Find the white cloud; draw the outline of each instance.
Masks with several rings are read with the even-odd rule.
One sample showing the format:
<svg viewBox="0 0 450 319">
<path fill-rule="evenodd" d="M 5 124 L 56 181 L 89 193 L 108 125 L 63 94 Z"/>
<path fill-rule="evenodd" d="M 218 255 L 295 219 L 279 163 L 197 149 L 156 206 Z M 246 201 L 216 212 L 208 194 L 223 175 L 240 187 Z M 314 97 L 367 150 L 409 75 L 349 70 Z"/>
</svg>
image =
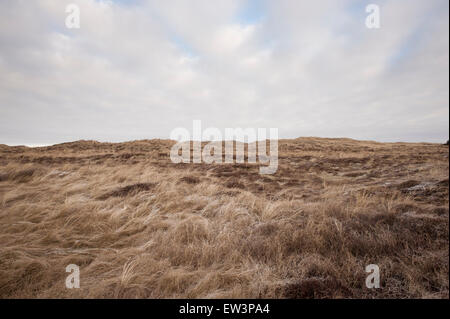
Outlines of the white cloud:
<svg viewBox="0 0 450 319">
<path fill-rule="evenodd" d="M 190 128 L 194 119 L 201 119 L 205 126 L 228 127 L 278 127 L 282 138 L 305 136 L 344 136 L 362 139 L 422 141 L 442 141 L 448 138 L 448 4 L 446 0 L 424 1 L 379 1 L 381 9 L 381 29 L 365 29 L 365 8 L 360 1 L 267 1 L 263 19 L 257 21 L 237 21 L 236 17 L 246 4 L 242 1 L 137 1 L 129 6 L 120 2 L 85 0 L 72 1 L 81 7 L 81 29 L 65 29 L 65 2 L 41 0 L 37 1 L 1 1 L 0 6 L 0 143 L 53 143 L 84 138 L 114 141 L 156 137 L 167 138 L 173 128 L 181 126 Z"/>
</svg>

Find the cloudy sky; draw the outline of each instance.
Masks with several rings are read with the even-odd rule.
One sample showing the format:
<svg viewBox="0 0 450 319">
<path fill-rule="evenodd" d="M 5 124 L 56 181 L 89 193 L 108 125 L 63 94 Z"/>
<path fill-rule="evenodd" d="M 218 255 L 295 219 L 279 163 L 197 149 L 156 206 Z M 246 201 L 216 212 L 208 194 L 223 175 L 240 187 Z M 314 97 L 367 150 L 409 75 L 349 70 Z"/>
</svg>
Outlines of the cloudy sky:
<svg viewBox="0 0 450 319">
<path fill-rule="evenodd" d="M 304 136 L 339 137 L 383 141 L 412 141 L 445 142 L 449 134 L 449 0 L 276 0 L 271 1 L 239 0 L 102 1 L 94 0 L 1 0 L 0 5 L 0 143 L 33 145 L 48 144 L 84 139 L 104 141 L 123 141 L 139 139 L 167 138 L 175 127 L 185 127 L 192 131 L 192 120 L 201 120 L 203 127 L 232 128 L 278 128 L 280 139 Z M 365 7 L 371 2 L 380 6 L 380 29 L 367 29 Z M 80 7 L 80 29 L 67 29 L 65 7 L 72 2 Z"/>
</svg>

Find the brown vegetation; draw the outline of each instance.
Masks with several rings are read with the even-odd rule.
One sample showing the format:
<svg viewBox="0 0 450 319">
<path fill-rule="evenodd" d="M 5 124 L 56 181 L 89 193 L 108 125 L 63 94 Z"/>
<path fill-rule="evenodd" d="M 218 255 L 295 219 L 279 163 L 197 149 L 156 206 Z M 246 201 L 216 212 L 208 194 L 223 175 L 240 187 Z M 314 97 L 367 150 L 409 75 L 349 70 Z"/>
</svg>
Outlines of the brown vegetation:
<svg viewBox="0 0 450 319">
<path fill-rule="evenodd" d="M 275 175 L 259 175 L 257 164 L 172 164 L 168 155 L 172 141 L 152 140 L 113 144 L 83 141 L 40 148 L 0 146 L 0 297 L 5 298 L 74 298 L 110 297 L 115 298 L 171 298 L 175 297 L 202 298 L 448 298 L 449 294 L 449 185 L 448 146 L 435 144 L 380 143 L 338 139 L 301 138 L 279 141 L 279 167 Z M 65 289 L 65 266 L 76 263 L 81 269 L 81 288 Z M 369 264 L 378 264 L 381 272 L 381 289 L 365 288 L 365 267 Z"/>
</svg>

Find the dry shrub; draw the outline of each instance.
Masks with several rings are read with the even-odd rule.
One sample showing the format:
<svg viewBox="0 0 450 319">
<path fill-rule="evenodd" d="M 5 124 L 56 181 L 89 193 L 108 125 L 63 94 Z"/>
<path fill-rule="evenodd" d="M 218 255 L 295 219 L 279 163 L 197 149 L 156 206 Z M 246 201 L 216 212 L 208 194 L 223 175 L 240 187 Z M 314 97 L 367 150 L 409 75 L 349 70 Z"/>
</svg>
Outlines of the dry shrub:
<svg viewBox="0 0 450 319">
<path fill-rule="evenodd" d="M 225 186 L 228 188 L 233 188 L 244 189 L 245 187 L 245 185 L 239 182 L 240 181 L 236 179 L 232 179 L 227 182 L 226 182 Z"/>
<path fill-rule="evenodd" d="M 103 200 L 104 200 L 110 197 L 123 197 L 135 194 L 139 192 L 147 191 L 150 190 L 155 187 L 155 183 L 138 183 L 136 184 L 128 185 L 124 187 L 121 187 L 117 189 L 102 195 L 98 197 L 98 199 Z"/>
<path fill-rule="evenodd" d="M 5 173 L 0 173 L 0 182 L 7 181 L 9 178 L 9 174 Z"/>
<path fill-rule="evenodd" d="M 279 141 L 279 166 L 275 175 L 258 175 L 258 164 L 173 164 L 167 155 L 174 141 L 152 140 L 113 144 L 83 141 L 33 149 L 1 147 L 0 155 L 0 298 L 325 298 L 449 298 L 448 147 L 436 144 L 379 143 L 344 139 L 301 138 Z M 381 289 L 368 289 L 364 286 L 367 264 L 378 264 L 381 271 Z M 81 266 L 81 289 L 66 289 L 64 285 L 68 263 Z"/>
<path fill-rule="evenodd" d="M 33 176 L 36 172 L 36 169 L 32 168 L 27 168 L 29 169 L 20 170 L 16 172 L 11 175 L 11 179 L 17 182 L 22 183 L 26 182 L 31 180 Z"/>
<path fill-rule="evenodd" d="M 284 289 L 284 297 L 292 299 L 313 299 L 336 298 L 340 298 L 347 297 L 351 296 L 351 292 L 345 287 L 335 278 L 328 277 L 324 278 L 317 278 L 313 277 L 299 281 L 295 283 L 288 284 Z"/>
<path fill-rule="evenodd" d="M 198 184 L 200 181 L 200 179 L 196 177 L 189 176 L 185 176 L 179 179 L 181 180 L 179 181 L 184 182 L 188 184 Z"/>
</svg>

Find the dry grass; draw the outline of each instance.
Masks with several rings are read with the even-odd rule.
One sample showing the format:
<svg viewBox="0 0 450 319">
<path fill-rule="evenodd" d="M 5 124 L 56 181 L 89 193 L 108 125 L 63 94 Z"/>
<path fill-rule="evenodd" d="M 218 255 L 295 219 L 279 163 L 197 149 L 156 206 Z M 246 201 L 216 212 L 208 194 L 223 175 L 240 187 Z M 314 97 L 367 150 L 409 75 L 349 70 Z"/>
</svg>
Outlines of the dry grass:
<svg viewBox="0 0 450 319">
<path fill-rule="evenodd" d="M 0 144 L 0 298 L 72 297 L 152 298 L 387 298 L 449 298 L 449 257 L 448 146 L 433 144 L 387 144 L 339 139 L 302 138 L 279 141 L 279 168 L 275 175 L 259 175 L 257 164 L 172 164 L 168 156 L 172 141 L 154 140 L 114 144 L 83 141 L 42 148 L 8 147 Z M 381 271 L 381 289 L 365 288 L 365 267 L 369 264 L 378 264 Z M 73 263 L 81 267 L 81 288 L 65 289 L 66 266 Z"/>
</svg>

